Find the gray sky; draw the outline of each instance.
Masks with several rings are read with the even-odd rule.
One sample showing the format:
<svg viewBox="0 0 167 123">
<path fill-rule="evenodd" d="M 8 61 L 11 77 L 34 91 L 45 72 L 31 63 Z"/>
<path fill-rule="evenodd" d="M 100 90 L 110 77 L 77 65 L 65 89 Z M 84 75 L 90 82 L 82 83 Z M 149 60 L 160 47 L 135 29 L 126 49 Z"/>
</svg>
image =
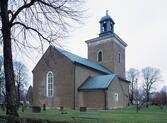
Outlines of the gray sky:
<svg viewBox="0 0 167 123">
<path fill-rule="evenodd" d="M 126 71 L 130 68 L 136 68 L 140 70 L 144 67 L 149 66 L 159 68 L 163 77 L 164 81 L 159 84 L 159 88 L 163 86 L 163 85 L 167 85 L 167 58 L 165 54 L 167 53 L 167 36 L 166 32 L 167 26 L 167 0 L 87 0 L 84 8 L 89 8 L 85 15 L 87 17 L 84 21 L 84 24 L 80 25 L 79 27 L 75 27 L 70 33 L 70 37 L 64 40 L 61 44 L 65 45 L 65 49 L 67 49 L 72 52 L 83 57 L 87 57 L 87 47 L 84 41 L 98 36 L 99 32 L 99 21 L 101 17 L 105 15 L 105 11 L 109 9 L 109 14 L 115 22 L 115 33 L 121 37 L 128 45 L 126 49 Z M 32 74 L 31 72 L 34 67 L 40 58 L 42 54 L 38 54 L 36 58 L 32 60 L 32 59 L 23 58 L 23 62 L 27 65 L 30 75 L 30 84 L 32 84 Z M 2 53 L 2 48 L 1 51 Z"/>
<path fill-rule="evenodd" d="M 87 0 L 86 5 L 88 9 L 88 17 L 85 22 L 85 24 L 78 28 L 72 33 L 70 38 L 66 39 L 66 45 L 69 50 L 77 54 L 82 56 L 87 57 L 87 47 L 84 41 L 98 36 L 99 32 L 99 21 L 101 17 L 105 15 L 105 11 L 109 9 L 109 14 L 115 22 L 115 33 L 119 35 L 128 45 L 126 49 L 126 69 L 132 68 L 136 68 L 140 70 L 144 67 L 149 66 L 159 68 L 161 71 L 164 81 L 159 84 L 159 88 L 160 87 L 167 84 L 167 58 L 165 54 L 167 53 L 167 30 L 166 32 L 167 26 L 167 0 Z"/>
</svg>

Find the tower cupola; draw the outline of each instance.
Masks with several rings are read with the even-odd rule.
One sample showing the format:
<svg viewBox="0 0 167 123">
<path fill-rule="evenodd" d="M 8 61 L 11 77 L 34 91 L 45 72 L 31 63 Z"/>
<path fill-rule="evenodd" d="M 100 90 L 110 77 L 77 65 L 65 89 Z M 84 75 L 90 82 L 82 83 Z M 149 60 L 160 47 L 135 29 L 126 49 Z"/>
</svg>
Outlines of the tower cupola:
<svg viewBox="0 0 167 123">
<path fill-rule="evenodd" d="M 113 20 L 108 14 L 108 9 L 106 12 L 106 15 L 101 18 L 99 22 L 100 24 L 100 32 L 99 36 L 102 36 L 108 34 L 114 33 L 114 26 L 115 22 Z"/>
</svg>

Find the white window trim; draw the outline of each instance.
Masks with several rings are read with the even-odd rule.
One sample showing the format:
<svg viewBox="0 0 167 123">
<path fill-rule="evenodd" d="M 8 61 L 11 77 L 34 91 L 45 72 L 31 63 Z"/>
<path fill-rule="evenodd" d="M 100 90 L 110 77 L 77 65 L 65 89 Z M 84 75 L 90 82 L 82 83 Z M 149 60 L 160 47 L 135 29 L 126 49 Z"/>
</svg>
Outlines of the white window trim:
<svg viewBox="0 0 167 123">
<path fill-rule="evenodd" d="M 54 76 L 52 71 L 48 71 L 46 77 L 46 96 L 49 97 L 53 97 L 54 95 Z M 53 81 L 52 90 L 53 88 L 52 92 L 52 96 L 49 96 L 48 93 L 48 74 L 50 74 L 50 72 L 53 76 Z"/>
<path fill-rule="evenodd" d="M 114 101 L 117 103 L 119 101 L 119 97 L 118 93 L 114 93 Z"/>
<path fill-rule="evenodd" d="M 97 53 L 96 59 L 97 57 L 97 62 L 104 62 L 103 61 L 103 52 L 102 50 L 99 50 Z M 99 61 L 98 57 L 100 51 L 102 54 L 102 60 L 100 61 Z"/>
</svg>

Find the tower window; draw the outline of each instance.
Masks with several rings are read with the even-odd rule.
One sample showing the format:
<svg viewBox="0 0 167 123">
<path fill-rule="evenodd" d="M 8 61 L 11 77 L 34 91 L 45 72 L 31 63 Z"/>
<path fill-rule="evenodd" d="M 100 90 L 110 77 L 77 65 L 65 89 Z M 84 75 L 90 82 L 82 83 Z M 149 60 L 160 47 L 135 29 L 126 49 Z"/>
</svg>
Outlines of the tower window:
<svg viewBox="0 0 167 123">
<path fill-rule="evenodd" d="M 102 51 L 99 51 L 97 55 L 97 60 L 98 62 L 102 62 L 103 58 L 103 54 Z"/>
<path fill-rule="evenodd" d="M 106 32 L 107 30 L 107 24 L 104 20 L 103 27 L 103 32 Z"/>
<path fill-rule="evenodd" d="M 46 95 L 49 97 L 53 97 L 54 91 L 54 77 L 52 72 L 50 70 L 47 74 L 47 78 L 46 82 L 47 80 L 46 85 L 47 85 L 46 88 L 47 86 L 46 91 Z"/>
<path fill-rule="evenodd" d="M 119 52 L 118 57 L 118 63 L 121 63 L 121 54 Z"/>
</svg>

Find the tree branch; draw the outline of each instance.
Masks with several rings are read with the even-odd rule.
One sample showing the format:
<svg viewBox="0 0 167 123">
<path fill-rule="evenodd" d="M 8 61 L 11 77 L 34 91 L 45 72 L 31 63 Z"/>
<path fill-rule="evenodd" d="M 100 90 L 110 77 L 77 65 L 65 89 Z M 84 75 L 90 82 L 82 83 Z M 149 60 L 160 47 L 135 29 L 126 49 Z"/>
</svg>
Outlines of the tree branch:
<svg viewBox="0 0 167 123">
<path fill-rule="evenodd" d="M 14 15 L 12 11 L 11 10 L 7 10 L 9 11 L 7 12 L 13 16 Z"/>
<path fill-rule="evenodd" d="M 13 15 L 10 21 L 10 23 L 12 23 L 20 12 L 24 9 L 27 8 L 31 7 L 37 0 L 31 0 L 31 2 L 26 4 L 25 4 L 19 8 L 17 10 Z"/>
<path fill-rule="evenodd" d="M 30 30 L 31 30 L 37 33 L 39 37 L 43 37 L 42 38 L 50 43 L 51 42 L 38 31 L 38 30 L 28 26 L 20 22 L 15 22 L 11 25 L 13 26 L 16 25 L 20 25 L 24 27 L 25 29 Z"/>
<path fill-rule="evenodd" d="M 39 2 L 45 5 L 54 9 L 58 12 L 57 9 L 62 7 L 63 6 L 64 6 L 67 1 L 65 1 L 60 5 L 56 7 L 51 5 L 51 4 L 45 2 L 41 0 L 39 0 Z"/>
</svg>

